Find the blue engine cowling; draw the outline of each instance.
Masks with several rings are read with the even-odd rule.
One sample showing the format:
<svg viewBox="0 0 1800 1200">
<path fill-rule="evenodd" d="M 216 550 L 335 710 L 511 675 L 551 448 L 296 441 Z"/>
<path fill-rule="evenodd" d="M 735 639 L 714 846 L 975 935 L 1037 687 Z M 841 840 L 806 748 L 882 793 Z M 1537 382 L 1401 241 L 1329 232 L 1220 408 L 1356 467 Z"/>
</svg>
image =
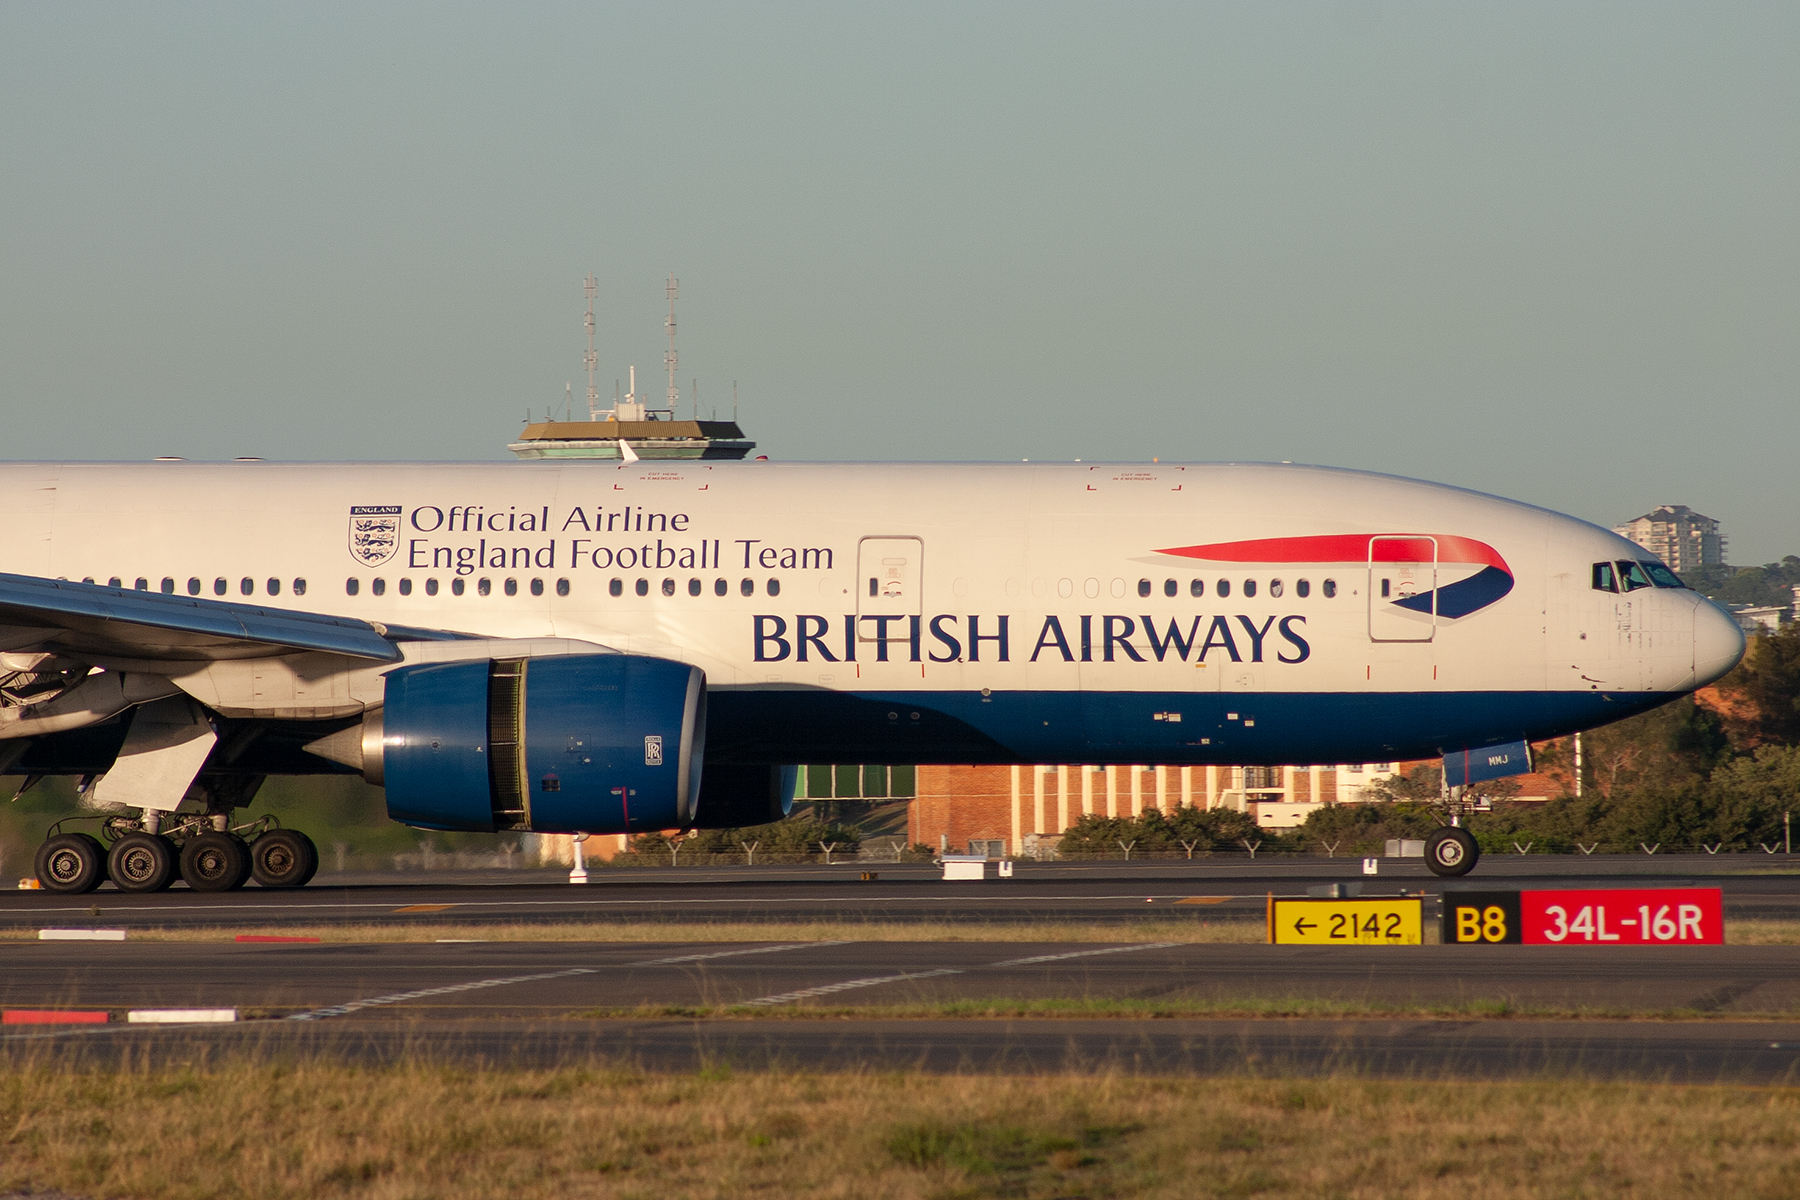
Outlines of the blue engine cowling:
<svg viewBox="0 0 1800 1200">
<path fill-rule="evenodd" d="M 587 654 L 426 664 L 395 669 L 386 676 L 379 769 L 391 818 L 411 825 L 441 830 L 632 833 L 688 826 L 696 811 L 701 782 L 705 731 L 705 674 L 691 665 L 644 656 Z"/>
</svg>

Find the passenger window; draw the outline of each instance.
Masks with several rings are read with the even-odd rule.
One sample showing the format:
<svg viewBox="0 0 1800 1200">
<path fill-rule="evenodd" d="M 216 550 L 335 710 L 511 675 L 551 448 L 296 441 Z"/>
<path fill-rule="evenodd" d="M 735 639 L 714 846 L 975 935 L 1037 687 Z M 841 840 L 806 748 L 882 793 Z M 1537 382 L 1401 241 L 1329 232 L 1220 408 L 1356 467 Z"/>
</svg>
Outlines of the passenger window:
<svg viewBox="0 0 1800 1200">
<path fill-rule="evenodd" d="M 1227 579 L 1222 579 L 1217 583 L 1215 594 L 1220 598 L 1228 598 L 1231 594 L 1231 582 Z"/>
<path fill-rule="evenodd" d="M 556 594 L 560 597 L 567 597 L 570 593 L 570 581 L 565 578 L 558 580 L 556 586 Z"/>
<path fill-rule="evenodd" d="M 452 580 L 451 589 L 453 596 L 461 596 L 465 593 L 466 587 L 465 581 L 461 578 L 456 578 Z"/>
<path fill-rule="evenodd" d="M 1336 597 L 1337 592 L 1337 585 L 1335 580 L 1327 579 L 1322 582 L 1322 593 L 1323 597 L 1328 599 Z"/>
<path fill-rule="evenodd" d="M 746 578 L 741 581 L 740 590 L 742 595 L 747 597 L 755 595 L 755 586 L 753 580 Z"/>
<path fill-rule="evenodd" d="M 305 596 L 307 589 L 307 582 L 305 578 L 296 578 L 293 582 L 292 592 L 296 596 Z"/>
<path fill-rule="evenodd" d="M 403 596 L 409 596 L 412 592 L 412 581 L 408 578 L 402 578 L 399 582 L 399 594 Z"/>
<path fill-rule="evenodd" d="M 688 589 L 689 596 L 700 596 L 702 592 L 702 583 L 697 577 L 689 580 Z"/>
<path fill-rule="evenodd" d="M 1271 597 L 1278 598 L 1283 595 L 1284 587 L 1283 581 L 1279 579 L 1272 579 L 1269 584 L 1269 593 Z"/>
<path fill-rule="evenodd" d="M 82 583 L 88 585 L 93 585 L 95 582 L 94 577 L 83 577 L 81 580 Z"/>
<path fill-rule="evenodd" d="M 647 596 L 649 593 L 649 583 L 647 579 L 640 578 L 636 582 L 635 587 L 635 591 L 638 596 Z"/>
<path fill-rule="evenodd" d="M 491 594 L 492 587 L 490 579 L 484 577 L 477 580 L 477 594 L 481 596 L 487 596 Z"/>
<path fill-rule="evenodd" d="M 721 597 L 726 596 L 729 591 L 728 581 L 723 578 L 719 578 L 715 580 L 714 589 L 714 595 Z"/>
<path fill-rule="evenodd" d="M 530 591 L 533 596 L 542 596 L 544 593 L 544 585 L 541 579 L 533 578 L 530 583 Z"/>
<path fill-rule="evenodd" d="M 1257 590 L 1257 583 L 1253 580 L 1246 580 L 1243 584 L 1243 592 L 1246 597 L 1255 597 Z"/>
<path fill-rule="evenodd" d="M 191 576 L 187 583 L 187 588 L 188 594 L 196 596 L 200 594 L 202 589 L 201 579 Z"/>
<path fill-rule="evenodd" d="M 255 595 L 255 581 L 251 578 L 245 577 L 240 580 L 240 594 L 247 596 Z"/>
<path fill-rule="evenodd" d="M 1645 564 L 1647 570 L 1656 586 L 1663 588 L 1682 588 L 1686 586 L 1673 571 L 1660 562 Z"/>
<path fill-rule="evenodd" d="M 1137 587 L 1139 597 L 1146 597 L 1150 596 L 1152 589 L 1151 581 L 1147 579 L 1139 579 Z"/>
<path fill-rule="evenodd" d="M 138 577 L 135 582 L 134 586 L 136 590 L 148 590 L 148 580 L 143 577 Z"/>
<path fill-rule="evenodd" d="M 213 587 L 214 594 L 220 596 L 227 594 L 228 588 L 228 582 L 223 576 L 215 579 Z"/>
<path fill-rule="evenodd" d="M 118 577 L 111 577 L 108 582 L 108 586 L 114 588 L 120 588 L 122 584 L 122 580 Z"/>
<path fill-rule="evenodd" d="M 371 591 L 373 595 L 380 596 L 384 595 L 386 590 L 385 579 L 378 577 L 372 580 L 371 587 Z"/>
<path fill-rule="evenodd" d="M 1201 597 L 1204 595 L 1205 587 L 1203 580 L 1199 578 L 1194 578 L 1190 584 L 1190 594 L 1194 597 Z"/>
<path fill-rule="evenodd" d="M 1641 563 L 1633 560 L 1618 560 L 1617 565 L 1622 590 L 1627 592 L 1653 586 Z"/>
<path fill-rule="evenodd" d="M 346 594 L 350 596 L 357 596 L 360 590 L 360 584 L 358 578 L 351 577 L 346 580 Z"/>
<path fill-rule="evenodd" d="M 1613 563 L 1609 562 L 1599 562 L 1592 565 L 1592 589 L 1608 592 L 1618 592 Z"/>
<path fill-rule="evenodd" d="M 779 579 L 772 578 L 768 581 L 767 588 L 767 595 L 771 597 L 780 595 L 781 585 Z"/>
<path fill-rule="evenodd" d="M 1305 579 L 1296 580 L 1296 596 L 1303 599 L 1309 597 L 1311 585 L 1309 581 Z"/>
<path fill-rule="evenodd" d="M 439 582 L 434 578 L 428 578 L 425 583 L 425 592 L 427 596 L 436 596 L 439 591 Z"/>
<path fill-rule="evenodd" d="M 676 592 L 676 581 L 671 578 L 666 578 L 662 581 L 661 588 L 663 596 L 673 596 Z"/>
<path fill-rule="evenodd" d="M 282 586 L 280 579 L 272 577 L 266 581 L 266 590 L 268 595 L 275 596 L 281 594 Z"/>
<path fill-rule="evenodd" d="M 1386 599 L 1390 598 L 1391 581 L 1387 578 L 1382 578 L 1380 586 L 1380 594 L 1381 598 Z"/>
<path fill-rule="evenodd" d="M 613 578 L 609 584 L 609 596 L 618 597 L 623 595 L 623 581 L 617 578 Z"/>
<path fill-rule="evenodd" d="M 518 595 L 518 587 L 516 579 L 512 578 L 507 578 L 504 582 L 503 586 L 504 594 L 509 597 Z"/>
<path fill-rule="evenodd" d="M 173 594 L 175 591 L 175 582 L 173 578 L 169 577 L 164 577 L 160 585 L 162 593 L 167 594 Z"/>
</svg>

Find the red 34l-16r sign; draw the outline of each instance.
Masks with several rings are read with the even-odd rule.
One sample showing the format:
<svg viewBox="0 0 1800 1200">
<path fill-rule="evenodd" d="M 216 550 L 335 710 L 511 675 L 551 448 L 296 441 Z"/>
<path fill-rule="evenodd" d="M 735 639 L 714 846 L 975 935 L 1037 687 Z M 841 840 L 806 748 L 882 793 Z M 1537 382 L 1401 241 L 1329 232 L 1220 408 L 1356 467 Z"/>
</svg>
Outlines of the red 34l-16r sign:
<svg viewBox="0 0 1800 1200">
<path fill-rule="evenodd" d="M 1722 893 L 1718 888 L 1655 888 L 1651 889 L 1608 889 L 1489 891 L 1445 891 L 1443 899 L 1442 940 L 1445 944 L 1503 943 L 1545 945 L 1723 945 Z"/>
</svg>

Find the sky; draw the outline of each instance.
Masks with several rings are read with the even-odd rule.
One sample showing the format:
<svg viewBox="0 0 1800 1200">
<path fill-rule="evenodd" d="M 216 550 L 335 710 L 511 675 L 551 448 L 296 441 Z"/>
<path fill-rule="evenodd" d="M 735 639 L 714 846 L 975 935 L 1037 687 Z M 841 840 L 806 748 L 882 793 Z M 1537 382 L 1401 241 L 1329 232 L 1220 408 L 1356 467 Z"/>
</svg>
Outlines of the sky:
<svg viewBox="0 0 1800 1200">
<path fill-rule="evenodd" d="M 0 1 L 0 457 L 502 460 L 522 421 L 585 392 L 582 278 L 594 272 L 601 395 L 635 363 L 644 389 L 662 396 L 666 278 L 677 275 L 681 403 L 729 416 L 734 382 L 757 451 L 782 460 L 1289 460 L 1371 469 L 1458 483 L 1613 524 L 1669 502 L 1721 519 L 1738 565 L 1800 553 L 1800 4 L 1127 3 L 109 4 Z"/>
</svg>

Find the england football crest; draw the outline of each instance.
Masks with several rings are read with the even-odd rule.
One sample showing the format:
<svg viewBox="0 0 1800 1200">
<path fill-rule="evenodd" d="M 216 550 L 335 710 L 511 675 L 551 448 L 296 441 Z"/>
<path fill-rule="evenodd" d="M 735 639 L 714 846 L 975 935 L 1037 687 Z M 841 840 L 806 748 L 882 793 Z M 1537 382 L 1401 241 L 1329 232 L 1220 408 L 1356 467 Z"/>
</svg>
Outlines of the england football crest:
<svg viewBox="0 0 1800 1200">
<path fill-rule="evenodd" d="M 349 522 L 349 549 L 353 558 L 366 567 L 378 567 L 392 557 L 397 548 L 402 510 L 400 506 L 351 506 Z"/>
</svg>

